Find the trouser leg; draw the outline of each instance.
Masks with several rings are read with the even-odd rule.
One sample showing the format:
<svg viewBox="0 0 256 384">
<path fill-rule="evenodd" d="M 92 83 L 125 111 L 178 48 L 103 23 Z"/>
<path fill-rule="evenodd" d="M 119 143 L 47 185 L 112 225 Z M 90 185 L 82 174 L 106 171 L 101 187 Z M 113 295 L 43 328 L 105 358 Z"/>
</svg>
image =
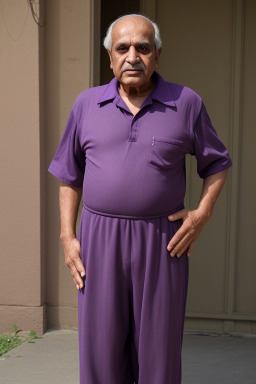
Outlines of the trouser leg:
<svg viewBox="0 0 256 384">
<path fill-rule="evenodd" d="M 126 228 L 121 228 L 119 219 L 97 215 L 83 210 L 80 227 L 79 238 L 81 245 L 82 260 L 86 270 L 86 276 L 84 288 L 78 292 L 78 316 L 79 340 L 80 384 L 133 384 L 130 360 L 130 304 L 128 287 L 130 283 L 129 276 L 130 261 L 129 244 L 123 232 Z"/>
<path fill-rule="evenodd" d="M 166 216 L 149 221 L 133 221 L 131 237 L 132 239 L 131 260 L 132 292 L 133 308 L 133 367 L 137 384 L 181 384 L 181 356 L 185 310 L 188 284 L 189 260 L 186 252 L 179 258 L 171 258 L 166 248 L 169 241 L 179 227 L 181 222 L 169 222 Z"/>
</svg>

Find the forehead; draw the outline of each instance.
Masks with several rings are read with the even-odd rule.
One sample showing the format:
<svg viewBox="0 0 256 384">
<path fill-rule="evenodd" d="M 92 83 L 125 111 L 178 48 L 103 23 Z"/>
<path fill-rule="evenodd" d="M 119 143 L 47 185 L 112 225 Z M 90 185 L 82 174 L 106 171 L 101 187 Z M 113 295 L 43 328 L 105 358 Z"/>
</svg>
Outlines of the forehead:
<svg viewBox="0 0 256 384">
<path fill-rule="evenodd" d="M 112 41 L 114 45 L 120 42 L 125 42 L 129 43 L 132 39 L 133 42 L 144 41 L 153 42 L 154 38 L 154 29 L 151 23 L 144 19 L 140 17 L 127 17 L 122 19 L 115 24 L 112 30 Z"/>
</svg>

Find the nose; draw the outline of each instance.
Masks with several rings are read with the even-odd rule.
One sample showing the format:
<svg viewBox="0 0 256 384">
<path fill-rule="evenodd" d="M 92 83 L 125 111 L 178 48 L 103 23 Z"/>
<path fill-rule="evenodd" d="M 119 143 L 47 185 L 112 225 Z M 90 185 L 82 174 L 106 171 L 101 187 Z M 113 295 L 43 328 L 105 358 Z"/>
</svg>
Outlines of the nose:
<svg viewBox="0 0 256 384">
<path fill-rule="evenodd" d="M 134 64 L 138 62 L 137 57 L 137 53 L 135 47 L 131 46 L 130 45 L 129 52 L 128 50 L 126 61 L 130 63 L 130 64 Z"/>
</svg>

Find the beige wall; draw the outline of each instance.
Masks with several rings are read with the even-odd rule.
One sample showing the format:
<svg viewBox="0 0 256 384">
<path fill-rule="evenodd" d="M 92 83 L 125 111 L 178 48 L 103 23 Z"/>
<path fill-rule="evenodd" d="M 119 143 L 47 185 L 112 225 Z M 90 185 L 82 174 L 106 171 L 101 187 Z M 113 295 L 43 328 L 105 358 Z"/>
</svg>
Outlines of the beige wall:
<svg viewBox="0 0 256 384">
<path fill-rule="evenodd" d="M 241 128 L 239 138 L 239 180 L 239 201 L 237 231 L 239 235 L 237 243 L 237 252 L 238 256 L 237 263 L 237 283 L 236 306 L 237 311 L 256 314 L 256 301 L 255 297 L 256 287 L 256 281 L 255 277 L 256 267 L 256 256 L 255 246 L 256 226 L 255 222 L 256 212 L 256 205 L 255 201 L 256 191 L 256 162 L 255 158 L 256 138 L 255 96 L 256 82 L 255 70 L 256 66 L 256 52 L 255 48 L 256 26 L 255 20 L 256 14 L 256 3 L 252 0 L 247 0 L 245 5 L 245 19 L 244 34 L 243 57 L 242 78 L 243 82 L 241 91 L 242 95 Z"/>
<path fill-rule="evenodd" d="M 60 228 L 59 224 L 58 191 L 59 182 L 52 175 L 47 174 L 47 170 L 61 138 L 74 102 L 79 93 L 93 84 L 97 84 L 99 72 L 99 61 L 97 57 L 98 51 L 93 49 L 95 42 L 95 47 L 99 46 L 96 26 L 93 21 L 99 13 L 99 7 L 97 2 L 91 7 L 92 2 L 81 0 L 57 0 L 53 1 L 47 0 L 46 5 L 45 52 L 46 89 L 46 120 L 45 129 L 46 137 L 45 141 L 46 159 L 43 172 L 46 172 L 46 223 L 46 282 L 47 324 L 48 328 L 77 328 L 77 292 L 70 273 L 64 262 L 64 257 L 61 243 L 59 239 Z"/>
<path fill-rule="evenodd" d="M 40 334 L 48 327 L 77 328 L 76 291 L 71 276 L 65 264 L 59 237 L 58 181 L 48 174 L 47 169 L 62 135 L 73 103 L 80 92 L 99 81 L 99 64 L 97 44 L 99 37 L 98 24 L 93 21 L 99 17 L 100 6 L 98 1 L 68 0 L 40 0 L 40 14 L 41 22 L 45 21 L 45 27 L 39 28 L 33 20 L 27 1 L 13 0 L 8 2 L 0 0 L 1 13 L 0 24 L 1 128 L 1 212 L 2 216 L 1 225 L 0 314 L 0 332 L 11 331 L 13 322 L 25 330 L 34 329 Z"/>
<path fill-rule="evenodd" d="M 0 156 L 1 168 L 1 196 L 0 203 L 1 207 L 0 234 L 1 238 L 0 299 L 0 332 L 11 330 L 13 322 L 23 329 L 36 329 L 40 334 L 44 327 L 44 311 L 42 289 L 43 270 L 41 263 L 41 226 L 40 203 L 40 127 L 39 104 L 39 37 L 38 28 L 28 10 L 27 2 L 15 0 L 9 2 L 0 0 L 1 11 L 0 20 L 0 85 L 1 125 Z"/>
<path fill-rule="evenodd" d="M 253 154 L 256 142 L 255 130 L 254 101 L 256 54 L 255 56 L 256 31 L 255 27 L 256 9 L 256 2 L 252 0 L 217 0 L 210 2 L 203 0 L 195 0 L 171 1 L 142 1 L 142 9 L 159 24 L 164 42 L 159 72 L 168 80 L 190 86 L 201 95 L 219 135 L 230 151 L 233 161 L 233 167 L 228 176 L 227 182 L 217 203 L 211 220 L 204 229 L 191 255 L 190 264 L 190 278 L 185 328 L 218 331 L 256 332 L 256 303 L 255 299 L 256 283 L 254 276 L 256 265 L 254 246 L 255 228 L 254 220 L 256 207 L 255 198 L 256 189 L 255 174 L 255 158 Z M 187 159 L 188 185 L 186 200 L 188 208 L 196 207 L 200 195 L 201 181 L 196 174 L 196 163 L 194 159 Z"/>
</svg>

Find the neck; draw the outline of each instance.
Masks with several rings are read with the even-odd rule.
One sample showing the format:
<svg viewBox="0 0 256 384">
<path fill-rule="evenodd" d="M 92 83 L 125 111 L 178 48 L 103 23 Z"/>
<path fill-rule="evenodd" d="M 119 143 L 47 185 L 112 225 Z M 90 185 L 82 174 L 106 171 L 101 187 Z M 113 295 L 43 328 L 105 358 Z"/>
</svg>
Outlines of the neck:
<svg viewBox="0 0 256 384">
<path fill-rule="evenodd" d="M 148 95 L 154 88 L 156 84 L 154 80 L 151 77 L 150 80 L 146 83 L 140 86 L 131 86 L 123 84 L 120 83 L 119 88 L 119 94 L 125 97 L 144 97 Z"/>
</svg>

